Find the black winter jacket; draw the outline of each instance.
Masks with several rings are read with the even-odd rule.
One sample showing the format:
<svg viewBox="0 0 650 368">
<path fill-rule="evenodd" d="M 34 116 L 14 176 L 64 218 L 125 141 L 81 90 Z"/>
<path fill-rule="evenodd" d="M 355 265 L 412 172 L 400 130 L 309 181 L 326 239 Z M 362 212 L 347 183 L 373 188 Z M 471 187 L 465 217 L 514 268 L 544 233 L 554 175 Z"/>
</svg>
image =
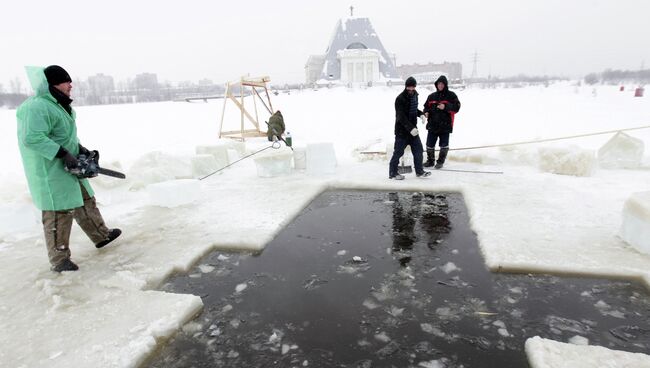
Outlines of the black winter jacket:
<svg viewBox="0 0 650 368">
<path fill-rule="evenodd" d="M 396 115 L 394 135 L 406 138 L 412 137 L 411 130 L 417 127 L 417 118 L 411 121 L 409 118 L 410 96 L 405 88 L 404 91 L 398 95 L 395 101 L 395 109 Z M 421 116 L 424 113 L 418 109 L 417 112 L 417 117 Z M 418 94 L 416 90 L 415 94 L 416 96 L 416 106 Z"/>
<path fill-rule="evenodd" d="M 446 85 L 442 91 L 437 91 L 429 95 L 424 105 L 423 113 L 428 113 L 428 119 L 426 128 L 435 132 L 436 133 L 453 133 L 453 127 L 454 115 L 460 110 L 461 104 L 455 93 L 449 90 L 447 80 L 445 76 L 441 76 L 436 82 L 436 84 L 441 81 Z M 437 109 L 437 105 L 442 102 L 445 106 L 444 110 Z"/>
</svg>

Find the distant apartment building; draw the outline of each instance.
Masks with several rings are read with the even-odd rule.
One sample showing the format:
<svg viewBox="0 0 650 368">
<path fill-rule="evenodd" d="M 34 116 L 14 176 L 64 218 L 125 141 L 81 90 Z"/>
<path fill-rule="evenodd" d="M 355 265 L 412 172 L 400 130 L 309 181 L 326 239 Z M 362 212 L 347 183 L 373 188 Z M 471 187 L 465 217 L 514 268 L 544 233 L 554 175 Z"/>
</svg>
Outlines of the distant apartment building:
<svg viewBox="0 0 650 368">
<path fill-rule="evenodd" d="M 133 87 L 137 90 L 157 90 L 159 87 L 158 79 L 157 78 L 157 74 L 153 73 L 142 73 L 136 75 L 133 81 Z"/>
<path fill-rule="evenodd" d="M 143 102 L 158 101 L 167 99 L 167 97 L 160 95 L 160 86 L 157 78 L 157 74 L 153 73 L 140 73 L 142 74 L 137 74 L 132 82 L 132 89 L 135 89 L 135 96 L 136 102 Z"/>
<path fill-rule="evenodd" d="M 462 80 L 462 64 L 459 62 L 446 62 L 446 61 L 441 64 L 430 63 L 426 64 L 407 64 L 398 66 L 397 69 L 400 76 L 404 79 L 409 78 L 407 77 L 412 76 L 420 83 L 432 83 L 441 75 L 445 75 L 449 81 L 458 80 Z"/>
<path fill-rule="evenodd" d="M 111 96 L 115 89 L 115 85 L 113 77 L 100 73 L 88 77 L 86 96 L 86 103 L 91 104 L 106 104 L 111 103 Z"/>
</svg>

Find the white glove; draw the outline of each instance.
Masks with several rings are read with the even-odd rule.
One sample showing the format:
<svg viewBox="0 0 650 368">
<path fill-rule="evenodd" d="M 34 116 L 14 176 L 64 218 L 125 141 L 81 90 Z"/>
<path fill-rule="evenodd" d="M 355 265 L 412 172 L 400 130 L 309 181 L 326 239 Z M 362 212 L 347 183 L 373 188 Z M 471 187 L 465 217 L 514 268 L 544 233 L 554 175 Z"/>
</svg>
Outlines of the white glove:
<svg viewBox="0 0 650 368">
<path fill-rule="evenodd" d="M 417 128 L 413 128 L 410 132 L 411 135 L 414 136 L 418 136 L 419 133 Z"/>
</svg>

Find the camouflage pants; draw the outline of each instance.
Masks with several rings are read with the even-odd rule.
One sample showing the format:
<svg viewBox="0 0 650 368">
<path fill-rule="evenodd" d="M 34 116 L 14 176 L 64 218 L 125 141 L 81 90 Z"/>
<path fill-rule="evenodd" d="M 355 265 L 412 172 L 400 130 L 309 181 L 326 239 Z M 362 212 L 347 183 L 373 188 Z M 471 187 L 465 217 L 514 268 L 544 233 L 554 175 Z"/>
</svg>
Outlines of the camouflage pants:
<svg viewBox="0 0 650 368">
<path fill-rule="evenodd" d="M 99 211 L 94 197 L 90 197 L 84 187 L 80 184 L 84 203 L 83 206 L 71 210 L 55 211 L 42 211 L 42 220 L 47 250 L 50 263 L 54 266 L 59 264 L 64 260 L 70 258 L 71 254 L 69 247 L 69 242 L 71 231 L 73 218 L 91 240 L 96 244 L 106 239 L 109 232 Z"/>
</svg>

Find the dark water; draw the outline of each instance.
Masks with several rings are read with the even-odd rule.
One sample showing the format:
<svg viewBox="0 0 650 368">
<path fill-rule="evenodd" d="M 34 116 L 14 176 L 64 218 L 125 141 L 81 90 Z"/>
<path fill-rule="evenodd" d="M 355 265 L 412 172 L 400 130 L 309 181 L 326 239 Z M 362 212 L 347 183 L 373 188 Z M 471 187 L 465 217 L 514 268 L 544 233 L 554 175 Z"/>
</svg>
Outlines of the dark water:
<svg viewBox="0 0 650 368">
<path fill-rule="evenodd" d="M 461 195 L 452 193 L 436 194 L 412 192 L 324 192 L 315 200 L 258 255 L 216 252 L 203 259 L 189 275 L 178 275 L 163 287 L 165 291 L 201 295 L 205 310 L 146 364 L 151 367 L 508 367 L 528 367 L 524 349 L 525 339 L 536 335 L 564 342 L 577 335 L 588 338 L 590 344 L 634 352 L 650 352 L 650 298 L 643 286 L 627 282 L 546 276 L 495 274 L 488 272 L 482 260 L 475 235 L 469 227 L 467 213 Z"/>
</svg>

